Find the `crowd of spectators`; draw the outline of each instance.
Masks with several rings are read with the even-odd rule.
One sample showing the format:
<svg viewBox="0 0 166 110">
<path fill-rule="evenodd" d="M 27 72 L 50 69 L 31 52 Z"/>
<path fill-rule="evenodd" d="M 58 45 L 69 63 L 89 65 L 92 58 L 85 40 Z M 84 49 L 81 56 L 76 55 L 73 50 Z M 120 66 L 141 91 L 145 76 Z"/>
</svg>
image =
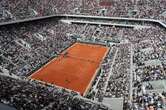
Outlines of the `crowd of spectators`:
<svg viewBox="0 0 166 110">
<path fill-rule="evenodd" d="M 165 90 L 159 90 L 161 91 L 154 90 L 152 93 L 147 91 L 148 90 L 152 90 L 154 89 L 152 85 L 149 83 L 152 81 L 161 81 L 166 79 L 165 74 L 164 66 L 162 63 L 165 59 L 165 43 L 164 43 L 166 39 L 165 36 L 166 35 L 165 31 L 160 28 L 156 27 L 158 26 L 153 26 L 155 27 L 146 30 L 146 33 L 143 31 L 142 35 L 148 38 L 146 39 L 145 39 L 136 43 L 135 42 L 134 51 L 133 62 L 136 67 L 135 66 L 133 77 L 133 87 L 136 89 L 133 89 L 133 108 L 134 110 L 143 109 L 147 109 L 164 110 L 165 108 L 165 98 L 166 100 L 165 94 Z M 143 85 L 146 81 L 147 85 Z"/>
<path fill-rule="evenodd" d="M 129 90 L 130 73 L 129 68 L 130 70 L 130 53 L 131 55 L 130 48 L 130 44 L 121 44 L 123 45 L 119 45 L 118 53 L 117 54 L 114 65 L 113 66 L 112 75 L 111 73 L 111 78 L 109 80 L 107 88 L 105 95 L 107 97 L 117 97 L 115 98 L 124 97 L 122 98 L 129 100 L 127 99 L 129 96 Z"/>
<path fill-rule="evenodd" d="M 137 68 L 135 71 L 135 72 L 138 76 L 137 75 L 138 79 L 139 79 L 143 81 L 148 81 L 159 80 L 166 79 L 166 77 L 163 70 L 162 71 L 163 68 L 159 65 L 155 66 L 157 65 L 153 66 L 154 65 L 150 66 L 146 66 L 142 68 Z"/>
<path fill-rule="evenodd" d="M 106 8 L 106 12 L 107 11 L 105 15 L 108 16 L 125 17 L 142 18 L 143 18 L 160 19 L 165 21 L 166 19 L 164 14 L 166 10 L 165 3 L 166 5 L 166 1 L 164 0 L 122 0 L 124 1 L 118 0 L 109 0 L 109 2 L 111 2 L 109 7 L 108 5 Z M 100 0 L 103 1 L 108 1 L 106 0 Z"/>
<path fill-rule="evenodd" d="M 0 22 L 4 22 L 12 20 L 17 20 L 29 18 L 45 16 L 57 14 L 72 14 L 83 13 L 87 14 L 90 11 L 95 12 L 91 9 L 94 9 L 96 5 L 97 7 L 97 2 L 94 0 L 79 1 L 75 0 L 38 0 L 32 1 L 34 0 L 23 0 L 25 1 L 19 0 L 11 0 L 5 1 L 7 0 L 4 0 L 0 1 L 0 10 L 1 8 L 0 15 Z"/>
<path fill-rule="evenodd" d="M 45 84 L 35 81 L 20 80 L 9 77 L 8 77 L 1 75 L 0 76 L 0 87 L 1 91 L 0 96 L 0 102 L 6 104 L 15 108 L 18 110 L 109 110 L 108 108 L 101 104 L 82 98 L 76 93 L 72 91 L 68 91 L 64 89 L 55 87 L 51 85 Z"/>
<path fill-rule="evenodd" d="M 107 16 L 116 17 L 123 17 L 142 18 L 146 18 L 157 19 L 161 20 L 166 21 L 166 1 L 164 0 L 122 0 L 124 1 L 118 0 L 62 0 L 34 0 L 36 1 L 28 0 L 23 0 L 25 1 L 19 0 L 11 0 L 5 1 L 7 0 L 1 0 L 0 3 L 0 22 L 23 19 L 28 18 L 45 16 L 49 15 L 60 14 L 70 14 L 91 15 Z"/>
<path fill-rule="evenodd" d="M 159 110 L 165 110 L 165 106 L 164 108 L 165 103 L 165 99 L 166 95 L 165 97 L 165 92 L 159 93 L 150 93 L 142 94 L 140 95 L 135 92 L 134 91 L 133 98 L 133 109 L 135 110 L 142 109 L 142 110 L 146 109 L 150 108 L 148 109 Z"/>
<path fill-rule="evenodd" d="M 65 34 L 66 29 L 64 24 L 57 23 L 51 22 L 53 23 L 46 23 L 46 22 L 42 24 L 38 24 L 32 25 L 34 24 L 29 24 L 28 26 L 24 26 L 12 27 L 8 28 L 8 27 L 1 28 L 0 33 L 0 54 L 1 64 L 0 66 L 4 68 L 9 70 L 10 73 L 14 73 L 19 76 L 25 76 L 27 75 L 34 70 L 35 70 L 40 67 L 44 64 L 46 63 L 52 58 L 56 56 L 62 52 L 60 51 L 62 51 L 74 43 L 74 41 L 65 35 L 66 33 Z"/>
</svg>

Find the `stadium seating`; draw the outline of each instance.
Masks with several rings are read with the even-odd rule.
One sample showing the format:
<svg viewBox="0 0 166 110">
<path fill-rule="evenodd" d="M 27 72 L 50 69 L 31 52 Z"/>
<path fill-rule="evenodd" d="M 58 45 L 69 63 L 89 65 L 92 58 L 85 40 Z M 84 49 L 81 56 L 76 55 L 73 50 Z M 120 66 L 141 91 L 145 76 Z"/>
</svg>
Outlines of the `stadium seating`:
<svg viewBox="0 0 166 110">
<path fill-rule="evenodd" d="M 152 84 L 153 81 L 166 81 L 166 33 L 165 28 L 159 26 L 148 22 L 144 23 L 138 21 L 137 25 L 131 22 L 127 21 L 123 24 L 133 24 L 135 28 L 95 25 L 91 25 L 87 23 L 79 24 L 67 24 L 57 20 L 58 19 L 48 19 L 41 22 L 40 20 L 36 21 L 0 26 L 0 90 L 0 102 L 16 108 L 19 110 L 55 110 L 109 110 L 112 109 L 102 104 L 104 98 L 123 98 L 123 110 L 143 110 L 151 108 L 158 110 L 166 110 L 166 91 L 161 87 L 159 92 L 154 88 Z M 166 0 L 85 0 L 31 0 L 0 0 L 0 23 L 31 18 L 52 15 L 65 14 L 88 15 L 118 17 L 148 19 L 159 20 L 165 23 L 166 21 Z M 97 75 L 89 91 L 84 98 L 78 94 L 78 93 L 50 85 L 41 83 L 33 80 L 27 79 L 27 77 L 40 68 L 52 59 L 60 55 L 62 51 L 69 47 L 78 40 L 72 38 L 72 34 L 80 38 L 82 42 L 95 43 L 101 43 L 110 48 L 110 50 L 101 64 L 100 71 Z M 94 22 L 98 22 L 98 20 L 94 20 Z"/>
<path fill-rule="evenodd" d="M 150 0 L 152 1 L 146 0 L 127 0 L 123 1 L 117 0 L 109 0 L 109 2 L 106 1 L 108 0 L 99 0 L 101 1 L 93 0 L 84 0 L 80 1 L 72 0 L 62 0 L 64 1 L 58 0 L 37 0 L 33 1 L 25 0 L 22 3 L 22 0 L 9 0 L 7 1 L 3 0 L 0 2 L 1 10 L 1 17 L 0 21 L 2 22 L 7 21 L 16 20 L 28 18 L 44 16 L 56 14 L 65 14 L 94 15 L 104 16 L 119 17 L 143 18 L 157 19 L 161 20 L 166 21 L 166 17 L 165 12 L 166 12 L 165 8 L 166 2 L 165 0 Z"/>
</svg>

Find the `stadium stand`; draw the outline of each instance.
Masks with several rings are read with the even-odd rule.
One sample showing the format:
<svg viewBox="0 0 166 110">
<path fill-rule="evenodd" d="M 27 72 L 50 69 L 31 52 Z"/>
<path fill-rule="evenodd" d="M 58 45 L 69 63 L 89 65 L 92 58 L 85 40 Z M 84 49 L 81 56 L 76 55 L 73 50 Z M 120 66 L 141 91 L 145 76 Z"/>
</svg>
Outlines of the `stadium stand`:
<svg viewBox="0 0 166 110">
<path fill-rule="evenodd" d="M 23 0 L 0 0 L 0 22 L 2 23 L 0 26 L 0 86 L 0 103 L 13 107 L 19 110 L 101 110 L 116 110 L 114 106 L 118 106 L 117 104 L 108 106 L 105 102 L 105 99 L 113 100 L 122 99 L 123 106 L 119 108 L 123 110 L 166 110 L 166 36 L 166 29 L 165 25 L 166 17 L 166 0 L 79 0 Z M 76 42 L 84 42 L 92 44 L 101 44 L 110 48 L 110 50 L 101 64 L 100 70 L 94 80 L 90 89 L 84 98 L 79 94 L 73 91 L 59 87 L 26 78 L 54 58 L 58 57 L 63 51 Z M 50 18 L 45 18 L 28 21 L 22 21 L 21 23 L 17 23 L 17 20 L 30 19 L 50 15 L 57 15 Z M 86 15 L 90 15 L 95 18 L 91 19 Z M 10 24 L 10 21 L 16 21 L 16 23 Z M 2 24 L 5 22 L 9 22 L 9 24 Z M 111 25 L 100 25 L 105 24 L 113 24 Z M 119 19 L 123 17 L 123 21 Z M 102 18 L 107 17 L 107 20 Z M 90 24 L 91 21 L 95 24 Z M 77 16 L 79 15 L 84 17 Z"/>
<path fill-rule="evenodd" d="M 69 14 L 90 15 L 107 16 L 116 17 L 120 17 L 141 18 L 146 18 L 157 19 L 161 20 L 166 21 L 166 17 L 165 13 L 166 9 L 165 7 L 166 5 L 166 1 L 164 0 L 123 0 L 125 1 L 117 0 L 82 0 L 78 1 L 74 0 L 62 0 L 64 1 L 58 0 L 37 0 L 33 1 L 25 0 L 22 3 L 22 0 L 11 0 L 5 1 L 7 0 L 3 0 L 0 2 L 1 12 L 1 22 L 13 20 L 16 20 L 28 18 L 43 16 L 55 14 Z"/>
</svg>

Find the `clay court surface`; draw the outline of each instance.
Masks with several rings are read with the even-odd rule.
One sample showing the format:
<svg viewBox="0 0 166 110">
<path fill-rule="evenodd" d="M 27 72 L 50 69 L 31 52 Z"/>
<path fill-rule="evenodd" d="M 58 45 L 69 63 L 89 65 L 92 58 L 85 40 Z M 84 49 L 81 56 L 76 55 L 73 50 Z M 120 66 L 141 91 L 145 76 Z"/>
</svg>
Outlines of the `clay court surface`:
<svg viewBox="0 0 166 110">
<path fill-rule="evenodd" d="M 102 61 L 106 55 L 109 49 L 106 47 L 100 45 L 96 45 L 79 43 L 75 43 L 69 48 L 64 51 L 59 57 L 54 59 L 40 69 L 30 76 L 33 79 L 39 80 L 59 86 L 79 92 L 83 95 L 91 85 L 92 80 L 93 80 Z"/>
</svg>

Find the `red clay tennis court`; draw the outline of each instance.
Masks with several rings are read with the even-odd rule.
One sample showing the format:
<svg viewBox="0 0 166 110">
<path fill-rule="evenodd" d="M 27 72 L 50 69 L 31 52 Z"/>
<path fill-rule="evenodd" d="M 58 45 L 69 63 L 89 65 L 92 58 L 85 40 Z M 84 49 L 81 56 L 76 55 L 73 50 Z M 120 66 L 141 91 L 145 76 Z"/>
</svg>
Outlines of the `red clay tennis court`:
<svg viewBox="0 0 166 110">
<path fill-rule="evenodd" d="M 58 57 L 54 59 L 30 76 L 30 78 L 42 81 L 49 83 L 69 89 L 76 91 L 83 95 L 84 95 L 91 85 L 91 83 L 95 77 L 99 67 L 102 61 L 106 55 L 109 49 L 110 48 L 105 47 L 105 46 L 89 44 L 80 43 L 76 43 L 67 49 Z"/>
</svg>

